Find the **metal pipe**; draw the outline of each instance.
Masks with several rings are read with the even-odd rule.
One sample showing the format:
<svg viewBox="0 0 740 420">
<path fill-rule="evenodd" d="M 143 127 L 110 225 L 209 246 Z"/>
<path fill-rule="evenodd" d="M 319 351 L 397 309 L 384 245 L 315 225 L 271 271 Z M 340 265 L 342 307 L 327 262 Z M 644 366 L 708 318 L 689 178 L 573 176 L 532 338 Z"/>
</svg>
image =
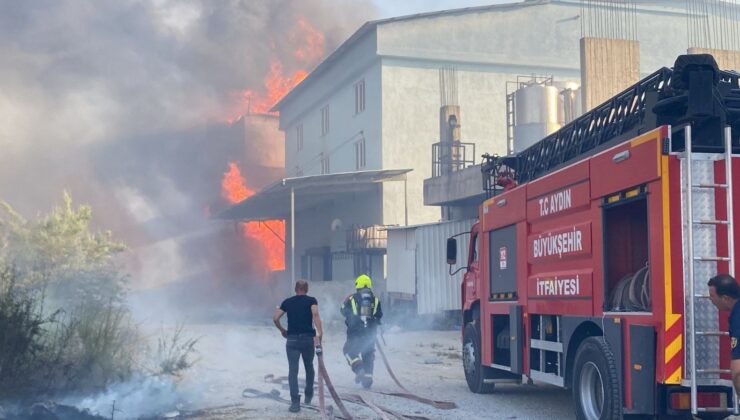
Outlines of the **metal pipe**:
<svg viewBox="0 0 740 420">
<path fill-rule="evenodd" d="M 734 244 L 734 233 L 733 210 L 733 199 L 732 158 L 732 151 L 731 138 L 732 132 L 731 127 L 727 126 L 725 129 L 725 153 L 726 157 L 725 168 L 725 173 L 727 189 L 726 197 L 727 203 L 727 212 L 728 244 L 728 257 L 730 258 L 729 269 L 728 271 L 731 276 L 735 277 Z"/>
<path fill-rule="evenodd" d="M 695 330 L 694 314 L 695 314 L 695 301 L 693 297 L 695 289 L 694 282 L 693 233 L 692 188 L 693 188 L 692 165 L 692 149 L 691 126 L 687 125 L 685 129 L 685 141 L 686 175 L 687 179 L 686 184 L 686 219 L 688 227 L 687 232 L 687 248 L 689 257 L 687 263 L 688 284 L 689 296 L 693 296 L 689 300 L 689 315 L 685 318 L 689 325 L 689 340 L 691 382 L 690 393 L 692 414 L 697 415 L 697 379 L 696 375 Z"/>
<path fill-rule="evenodd" d="M 734 232 L 733 205 L 732 153 L 732 129 L 728 125 L 725 129 L 725 183 L 727 187 L 726 192 L 727 210 L 728 250 L 729 264 L 728 272 L 731 276 L 735 276 Z M 734 407 L 733 414 L 740 414 L 740 410 L 738 406 L 738 395 L 736 390 L 733 386 L 733 397 Z"/>
<path fill-rule="evenodd" d="M 296 282 L 295 254 L 295 194 L 294 189 L 295 188 L 291 187 L 290 194 L 290 232 L 291 238 L 290 242 L 291 250 L 291 292 L 294 287 Z"/>
<path fill-rule="evenodd" d="M 407 184 L 407 175 L 405 175 L 404 178 L 404 208 L 405 226 L 408 226 L 408 206 L 407 201 L 408 203 Z"/>
</svg>

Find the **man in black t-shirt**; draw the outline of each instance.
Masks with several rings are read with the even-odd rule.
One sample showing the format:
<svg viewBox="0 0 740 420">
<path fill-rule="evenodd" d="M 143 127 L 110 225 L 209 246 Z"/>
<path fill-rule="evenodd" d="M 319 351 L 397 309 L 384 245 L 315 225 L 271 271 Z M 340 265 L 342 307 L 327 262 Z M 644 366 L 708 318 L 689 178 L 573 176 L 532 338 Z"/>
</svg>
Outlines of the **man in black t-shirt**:
<svg viewBox="0 0 740 420">
<path fill-rule="evenodd" d="M 729 333 L 730 339 L 731 361 L 730 367 L 731 371 L 733 384 L 738 394 L 740 394 L 740 346 L 737 344 L 740 339 L 740 286 L 733 277 L 727 274 L 719 274 L 709 280 L 708 284 L 709 292 L 709 297 L 712 303 L 721 311 L 730 311 L 729 318 Z"/>
<path fill-rule="evenodd" d="M 283 301 L 273 317 L 274 324 L 286 339 L 286 351 L 289 364 L 289 383 L 291 399 L 290 412 L 296 412 L 300 411 L 300 396 L 298 386 L 298 379 L 299 359 L 302 357 L 306 374 L 305 403 L 310 405 L 313 395 L 313 387 L 315 374 L 313 365 L 314 347 L 320 345 L 322 333 L 322 327 L 318 309 L 318 303 L 315 298 L 307 295 L 308 289 L 308 283 L 304 280 L 298 280 L 295 286 L 296 295 Z M 281 324 L 280 318 L 287 313 L 288 325 L 287 331 Z"/>
</svg>

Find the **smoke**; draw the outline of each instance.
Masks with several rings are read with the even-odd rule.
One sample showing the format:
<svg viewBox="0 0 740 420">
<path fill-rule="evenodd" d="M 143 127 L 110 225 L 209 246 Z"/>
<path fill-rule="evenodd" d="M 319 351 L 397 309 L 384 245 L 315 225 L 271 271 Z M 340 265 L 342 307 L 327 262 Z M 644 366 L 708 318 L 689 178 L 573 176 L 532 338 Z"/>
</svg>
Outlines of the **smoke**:
<svg viewBox="0 0 740 420">
<path fill-rule="evenodd" d="M 68 397 L 61 403 L 71 405 L 80 410 L 85 410 L 94 415 L 110 417 L 112 412 L 118 418 L 134 419 L 149 416 L 153 413 L 162 414 L 172 410 L 176 407 L 196 399 L 198 395 L 195 389 L 187 389 L 186 392 L 179 388 L 173 378 L 166 376 L 138 376 L 124 383 L 117 383 L 110 386 L 103 392 L 93 395 L 77 397 Z"/>
<path fill-rule="evenodd" d="M 173 0 L 100 2 L 93 0 L 71 1 L 44 0 L 31 2 L 0 2 L 0 132 L 0 197 L 30 217 L 58 202 L 63 189 L 69 190 L 76 201 L 92 204 L 96 225 L 128 243 L 134 251 L 122 262 L 132 271 L 134 287 L 158 287 L 183 279 L 223 281 L 220 277 L 250 274 L 245 255 L 257 258 L 254 245 L 232 243 L 233 230 L 215 228 L 205 215 L 223 205 L 218 184 L 229 163 L 242 149 L 226 121 L 242 108 L 245 90 L 264 95 L 264 80 L 277 60 L 288 75 L 300 70 L 309 71 L 323 59 L 306 47 L 320 42 L 326 56 L 375 12 L 368 1 L 332 0 L 247 0 L 237 1 Z M 315 28 L 320 34 L 311 33 L 306 27 Z"/>
</svg>

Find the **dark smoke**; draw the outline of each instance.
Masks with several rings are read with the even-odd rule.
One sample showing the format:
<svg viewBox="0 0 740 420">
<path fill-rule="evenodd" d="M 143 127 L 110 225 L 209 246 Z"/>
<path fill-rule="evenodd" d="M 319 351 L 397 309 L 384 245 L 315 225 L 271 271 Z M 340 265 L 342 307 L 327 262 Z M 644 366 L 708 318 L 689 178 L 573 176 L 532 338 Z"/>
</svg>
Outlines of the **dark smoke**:
<svg viewBox="0 0 740 420">
<path fill-rule="evenodd" d="M 239 141 L 224 120 L 235 108 L 236 93 L 249 88 L 259 93 L 273 57 L 282 61 L 286 74 L 318 64 L 319 59 L 304 63 L 293 55 L 301 40 L 295 37 L 296 22 L 301 17 L 325 35 L 324 52 L 328 54 L 375 12 L 367 1 L 333 0 L 246 0 L 240 1 L 156 0 L 151 1 L 41 0 L 30 2 L 0 2 L 0 182 L 0 197 L 31 218 L 60 200 L 63 188 L 70 191 L 75 201 L 92 204 L 98 227 L 112 230 L 115 236 L 129 243 L 134 251 L 125 262 L 134 274 L 134 287 L 154 287 L 178 280 L 195 283 L 207 290 L 213 284 L 239 284 L 261 274 L 250 271 L 249 257 L 261 258 L 247 242 L 235 247 L 233 226 L 222 228 L 207 220 L 206 211 L 224 204 L 220 196 L 220 181 L 229 161 L 240 153 Z"/>
</svg>

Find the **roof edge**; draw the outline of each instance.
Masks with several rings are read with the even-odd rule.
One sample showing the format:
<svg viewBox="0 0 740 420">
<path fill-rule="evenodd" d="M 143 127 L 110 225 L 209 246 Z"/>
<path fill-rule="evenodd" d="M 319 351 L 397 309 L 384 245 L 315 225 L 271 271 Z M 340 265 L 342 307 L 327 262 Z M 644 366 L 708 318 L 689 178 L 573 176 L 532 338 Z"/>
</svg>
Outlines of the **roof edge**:
<svg viewBox="0 0 740 420">
<path fill-rule="evenodd" d="M 499 10 L 514 9 L 542 5 L 552 3 L 563 3 L 563 0 L 523 0 L 509 3 L 497 4 L 436 11 L 405 15 L 394 17 L 367 21 L 335 50 L 320 63 L 299 83 L 295 86 L 273 106 L 271 107 L 270 112 L 279 112 L 281 108 L 303 89 L 305 85 L 317 77 L 327 69 L 333 61 L 338 60 L 343 54 L 348 49 L 369 32 L 377 28 L 378 25 L 421 18 L 427 18 L 434 17 L 446 14 L 462 14 L 473 13 L 488 10 Z"/>
</svg>

